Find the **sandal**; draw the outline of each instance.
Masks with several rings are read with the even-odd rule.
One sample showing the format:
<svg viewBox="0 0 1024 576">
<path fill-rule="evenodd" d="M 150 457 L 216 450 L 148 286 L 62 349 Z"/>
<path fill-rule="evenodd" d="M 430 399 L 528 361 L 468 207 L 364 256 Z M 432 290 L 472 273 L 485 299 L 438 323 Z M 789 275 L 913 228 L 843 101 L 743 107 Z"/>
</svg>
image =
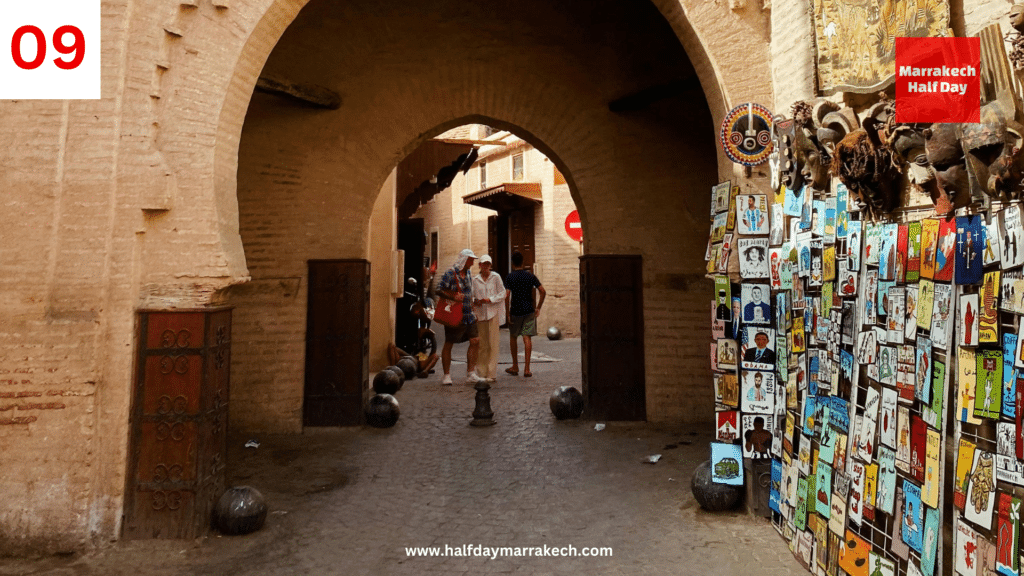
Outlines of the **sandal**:
<svg viewBox="0 0 1024 576">
<path fill-rule="evenodd" d="M 511 375 L 516 376 L 519 374 L 519 369 L 510 367 L 505 370 L 505 372 Z"/>
<path fill-rule="evenodd" d="M 530 372 L 524 372 L 523 376 L 527 378 L 532 377 L 532 373 Z"/>
</svg>

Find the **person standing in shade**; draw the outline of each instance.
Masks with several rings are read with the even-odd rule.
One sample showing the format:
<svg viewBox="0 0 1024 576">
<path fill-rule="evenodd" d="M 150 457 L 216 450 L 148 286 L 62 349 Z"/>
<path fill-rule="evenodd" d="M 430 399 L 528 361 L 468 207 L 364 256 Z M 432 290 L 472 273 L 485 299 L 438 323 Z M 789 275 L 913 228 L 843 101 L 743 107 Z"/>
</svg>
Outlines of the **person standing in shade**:
<svg viewBox="0 0 1024 576">
<path fill-rule="evenodd" d="M 489 382 L 495 382 L 499 350 L 499 327 L 505 323 L 505 308 L 506 290 L 499 275 L 491 271 L 492 261 L 491 256 L 484 254 L 479 261 L 480 273 L 473 278 L 474 312 L 476 316 L 480 343 L 477 365 L 477 374 Z"/>
<path fill-rule="evenodd" d="M 530 365 L 532 350 L 532 337 L 536 335 L 536 321 L 546 296 L 546 291 L 534 274 L 523 268 L 523 255 L 517 251 L 512 254 L 513 270 L 504 281 L 507 291 L 506 304 L 508 308 L 510 343 L 510 349 L 513 365 L 505 371 L 512 375 L 519 375 L 517 338 L 523 336 L 525 358 L 524 363 L 524 377 L 531 377 Z M 534 305 L 534 291 L 535 287 L 540 296 L 539 301 Z"/>
<path fill-rule="evenodd" d="M 437 288 L 438 293 L 448 299 L 462 302 L 462 322 L 456 327 L 445 326 L 445 341 L 441 356 L 444 373 L 443 385 L 452 385 L 452 379 L 450 374 L 452 345 L 469 341 L 467 352 L 467 383 L 473 384 L 485 381 L 476 372 L 476 367 L 479 343 L 477 320 L 472 310 L 473 296 L 473 284 L 468 272 L 477 257 L 471 249 L 463 249 L 452 267 L 445 272 Z"/>
</svg>

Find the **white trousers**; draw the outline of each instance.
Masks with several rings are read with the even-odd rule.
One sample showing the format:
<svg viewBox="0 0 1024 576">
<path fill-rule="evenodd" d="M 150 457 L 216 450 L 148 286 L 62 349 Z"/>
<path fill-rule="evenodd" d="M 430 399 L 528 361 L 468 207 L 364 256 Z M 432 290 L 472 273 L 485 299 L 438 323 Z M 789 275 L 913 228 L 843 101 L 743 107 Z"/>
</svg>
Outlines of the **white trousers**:
<svg viewBox="0 0 1024 576">
<path fill-rule="evenodd" d="M 489 320 L 477 322 L 478 330 L 478 334 L 480 341 L 477 363 L 477 371 L 478 375 L 484 378 L 496 378 L 497 374 L 497 367 L 499 352 L 499 319 L 497 316 Z"/>
</svg>

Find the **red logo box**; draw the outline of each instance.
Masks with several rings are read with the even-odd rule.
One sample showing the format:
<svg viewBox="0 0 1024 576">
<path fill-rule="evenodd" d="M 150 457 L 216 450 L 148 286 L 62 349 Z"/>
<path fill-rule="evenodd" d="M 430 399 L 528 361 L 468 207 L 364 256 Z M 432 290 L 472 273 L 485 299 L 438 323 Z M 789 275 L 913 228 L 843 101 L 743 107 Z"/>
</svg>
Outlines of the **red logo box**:
<svg viewBox="0 0 1024 576">
<path fill-rule="evenodd" d="M 968 38 L 912 38 L 898 37 L 895 45 L 896 81 L 896 121 L 902 123 L 955 123 L 980 121 L 980 39 L 976 37 Z"/>
</svg>

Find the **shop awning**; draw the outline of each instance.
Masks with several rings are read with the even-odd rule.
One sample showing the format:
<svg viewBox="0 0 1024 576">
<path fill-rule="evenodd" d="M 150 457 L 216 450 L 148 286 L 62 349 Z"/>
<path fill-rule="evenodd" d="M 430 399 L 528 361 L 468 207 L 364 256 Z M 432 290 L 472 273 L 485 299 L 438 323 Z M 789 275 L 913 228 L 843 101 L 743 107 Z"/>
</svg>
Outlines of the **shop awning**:
<svg viewBox="0 0 1024 576">
<path fill-rule="evenodd" d="M 464 203 L 471 204 L 500 212 L 511 211 L 526 207 L 532 207 L 541 203 L 541 184 L 536 182 L 518 183 L 513 182 L 498 185 L 467 195 L 463 197 Z"/>
<path fill-rule="evenodd" d="M 428 140 L 422 144 L 400 163 L 397 169 L 396 198 L 399 219 L 409 218 L 422 205 L 449 186 L 458 172 L 468 170 L 477 157 L 476 148 L 469 144 Z"/>
</svg>

